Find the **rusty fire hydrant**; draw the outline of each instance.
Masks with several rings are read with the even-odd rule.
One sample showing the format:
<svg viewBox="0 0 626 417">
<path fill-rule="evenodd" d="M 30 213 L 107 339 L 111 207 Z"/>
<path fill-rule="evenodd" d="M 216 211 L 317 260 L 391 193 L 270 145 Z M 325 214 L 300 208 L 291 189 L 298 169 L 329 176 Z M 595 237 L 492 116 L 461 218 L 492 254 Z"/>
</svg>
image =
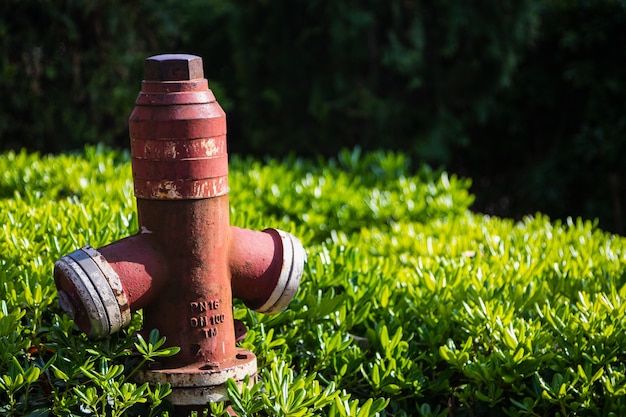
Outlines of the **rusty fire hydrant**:
<svg viewBox="0 0 626 417">
<path fill-rule="evenodd" d="M 129 323 L 132 311 L 143 308 L 144 330 L 156 328 L 167 338 L 168 344 L 182 348 L 178 354 L 162 360 L 158 367 L 144 370 L 141 376 L 149 383 L 171 383 L 173 390 L 170 399 L 176 406 L 193 407 L 225 399 L 225 381 L 231 377 L 240 382 L 248 375 L 255 377 L 257 370 L 256 357 L 252 352 L 236 347 L 236 328 L 233 317 L 233 297 L 240 299 L 250 308 L 263 313 L 277 313 L 286 307 L 298 288 L 306 257 L 303 247 L 293 235 L 274 229 L 254 231 L 229 225 L 228 174 L 225 113 L 217 102 L 204 77 L 202 59 L 192 55 L 159 55 L 148 58 L 145 63 L 145 79 L 129 120 L 134 188 L 137 204 L 139 233 L 96 250 L 87 246 L 61 258 L 55 264 L 54 275 L 60 305 L 75 321 L 79 328 L 92 337 L 103 337 L 118 331 Z"/>
</svg>

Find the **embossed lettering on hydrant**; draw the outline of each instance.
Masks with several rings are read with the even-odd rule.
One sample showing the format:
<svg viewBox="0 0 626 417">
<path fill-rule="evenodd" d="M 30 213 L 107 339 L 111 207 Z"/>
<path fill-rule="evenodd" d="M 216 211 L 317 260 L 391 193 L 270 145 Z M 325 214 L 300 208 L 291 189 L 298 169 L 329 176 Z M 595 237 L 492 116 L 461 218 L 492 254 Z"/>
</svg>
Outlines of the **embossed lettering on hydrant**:
<svg viewBox="0 0 626 417">
<path fill-rule="evenodd" d="M 191 315 L 190 320 L 190 324 L 193 328 L 198 327 L 203 331 L 205 338 L 215 337 L 217 334 L 217 326 L 225 321 L 225 314 L 216 312 L 220 305 L 218 300 L 209 300 L 207 301 L 199 300 L 190 303 Z"/>
</svg>

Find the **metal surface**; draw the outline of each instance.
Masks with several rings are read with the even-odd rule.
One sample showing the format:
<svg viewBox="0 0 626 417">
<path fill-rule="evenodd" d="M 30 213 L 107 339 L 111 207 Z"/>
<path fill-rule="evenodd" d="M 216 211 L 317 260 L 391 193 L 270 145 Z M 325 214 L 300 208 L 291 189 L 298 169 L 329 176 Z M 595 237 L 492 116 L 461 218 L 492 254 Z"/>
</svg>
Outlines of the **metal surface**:
<svg viewBox="0 0 626 417">
<path fill-rule="evenodd" d="M 231 237 L 230 268 L 233 275 L 232 279 L 233 295 L 237 298 L 242 299 L 247 306 L 261 313 L 268 314 L 275 314 L 285 309 L 297 291 L 303 271 L 303 267 L 306 260 L 306 253 L 298 239 L 291 234 L 277 229 L 267 229 L 261 232 L 231 227 Z"/>
<path fill-rule="evenodd" d="M 226 148 L 226 115 L 209 89 L 207 80 L 203 78 L 202 59 L 189 55 L 160 55 L 146 59 L 145 79 L 129 119 L 129 125 L 135 194 L 138 199 L 159 199 L 167 200 L 202 199 L 227 195 L 228 190 L 228 164 Z"/>
<path fill-rule="evenodd" d="M 142 380 L 153 383 L 168 382 L 173 386 L 172 403 L 182 406 L 204 405 L 225 399 L 225 381 L 232 377 L 241 384 L 247 375 L 254 378 L 257 371 L 254 353 L 236 348 L 236 342 L 245 335 L 245 326 L 233 318 L 233 296 L 242 299 L 246 305 L 261 312 L 273 314 L 285 308 L 297 290 L 307 256 L 299 241 L 291 234 L 273 229 L 260 232 L 230 226 L 228 194 L 228 162 L 226 139 L 226 118 L 203 76 L 201 58 L 189 55 L 160 55 L 146 59 L 144 82 L 129 120 L 132 168 L 140 233 L 98 249 L 86 247 L 61 258 L 55 265 L 54 278 L 59 291 L 59 302 L 81 329 L 93 337 L 107 336 L 129 323 L 131 311 L 143 308 L 144 328 L 146 332 L 156 328 L 167 338 L 167 346 L 180 346 L 180 352 L 172 357 L 162 358 L 158 368 L 141 371 Z"/>
<path fill-rule="evenodd" d="M 251 377 L 251 383 L 255 380 L 257 372 L 256 356 L 251 352 L 237 347 L 235 357 L 220 364 L 205 364 L 199 367 L 195 364 L 189 366 L 172 369 L 148 369 L 140 371 L 139 378 L 143 381 L 153 384 L 159 383 L 163 384 L 168 383 L 174 388 L 170 399 L 174 404 L 197 405 L 205 405 L 211 402 L 227 400 L 226 381 L 230 378 L 241 384 L 247 375 Z"/>
</svg>

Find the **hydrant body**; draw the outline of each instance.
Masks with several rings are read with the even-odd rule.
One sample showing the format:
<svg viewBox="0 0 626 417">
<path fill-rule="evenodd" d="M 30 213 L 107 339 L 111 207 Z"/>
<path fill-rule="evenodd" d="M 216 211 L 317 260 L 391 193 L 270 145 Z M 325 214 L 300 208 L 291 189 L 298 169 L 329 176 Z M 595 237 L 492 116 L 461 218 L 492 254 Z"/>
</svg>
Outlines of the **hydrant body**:
<svg viewBox="0 0 626 417">
<path fill-rule="evenodd" d="M 96 250 L 89 247 L 82 248 L 56 261 L 54 277 L 59 291 L 59 302 L 82 330 L 94 337 L 105 336 L 118 330 L 128 323 L 131 311 L 143 308 L 144 330 L 156 328 L 167 337 L 168 344 L 181 347 L 181 352 L 140 373 L 143 380 L 154 383 L 169 383 L 173 386 L 172 403 L 182 406 L 194 406 L 224 399 L 226 379 L 231 378 L 240 381 L 256 374 L 256 357 L 250 352 L 236 347 L 236 334 L 233 316 L 233 297 L 242 299 L 247 306 L 264 313 L 275 313 L 285 308 L 297 290 L 306 258 L 304 250 L 298 240 L 290 234 L 273 229 L 260 232 L 229 226 L 228 173 L 225 114 L 215 99 L 204 78 L 201 58 L 190 55 L 160 55 L 146 59 L 145 79 L 129 121 L 134 188 L 137 201 L 139 233 Z"/>
</svg>

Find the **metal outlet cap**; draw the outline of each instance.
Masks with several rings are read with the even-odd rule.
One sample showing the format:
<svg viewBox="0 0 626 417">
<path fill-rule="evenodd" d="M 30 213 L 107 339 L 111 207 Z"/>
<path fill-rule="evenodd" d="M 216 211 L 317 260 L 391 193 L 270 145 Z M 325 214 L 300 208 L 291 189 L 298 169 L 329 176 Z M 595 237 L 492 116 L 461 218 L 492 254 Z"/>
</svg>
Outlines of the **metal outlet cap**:
<svg viewBox="0 0 626 417">
<path fill-rule="evenodd" d="M 263 305 L 254 310 L 264 314 L 275 314 L 284 310 L 292 300 L 299 286 L 307 258 L 306 253 L 300 241 L 293 235 L 287 232 L 276 229 L 267 229 L 263 232 L 279 234 L 278 235 L 282 244 L 283 254 L 283 261 L 280 274 L 276 285 L 271 295 Z"/>
<path fill-rule="evenodd" d="M 54 272 L 54 278 L 58 291 L 59 305 L 90 338 L 97 338 L 107 336 L 118 331 L 130 322 L 131 316 L 129 305 L 118 276 L 101 254 L 93 248 L 86 246 L 63 257 L 55 263 Z"/>
<path fill-rule="evenodd" d="M 148 81 L 176 81 L 200 79 L 204 77 L 202 57 L 188 54 L 162 54 L 150 57 L 145 60 L 145 68 L 144 66 L 145 78 Z"/>
</svg>

